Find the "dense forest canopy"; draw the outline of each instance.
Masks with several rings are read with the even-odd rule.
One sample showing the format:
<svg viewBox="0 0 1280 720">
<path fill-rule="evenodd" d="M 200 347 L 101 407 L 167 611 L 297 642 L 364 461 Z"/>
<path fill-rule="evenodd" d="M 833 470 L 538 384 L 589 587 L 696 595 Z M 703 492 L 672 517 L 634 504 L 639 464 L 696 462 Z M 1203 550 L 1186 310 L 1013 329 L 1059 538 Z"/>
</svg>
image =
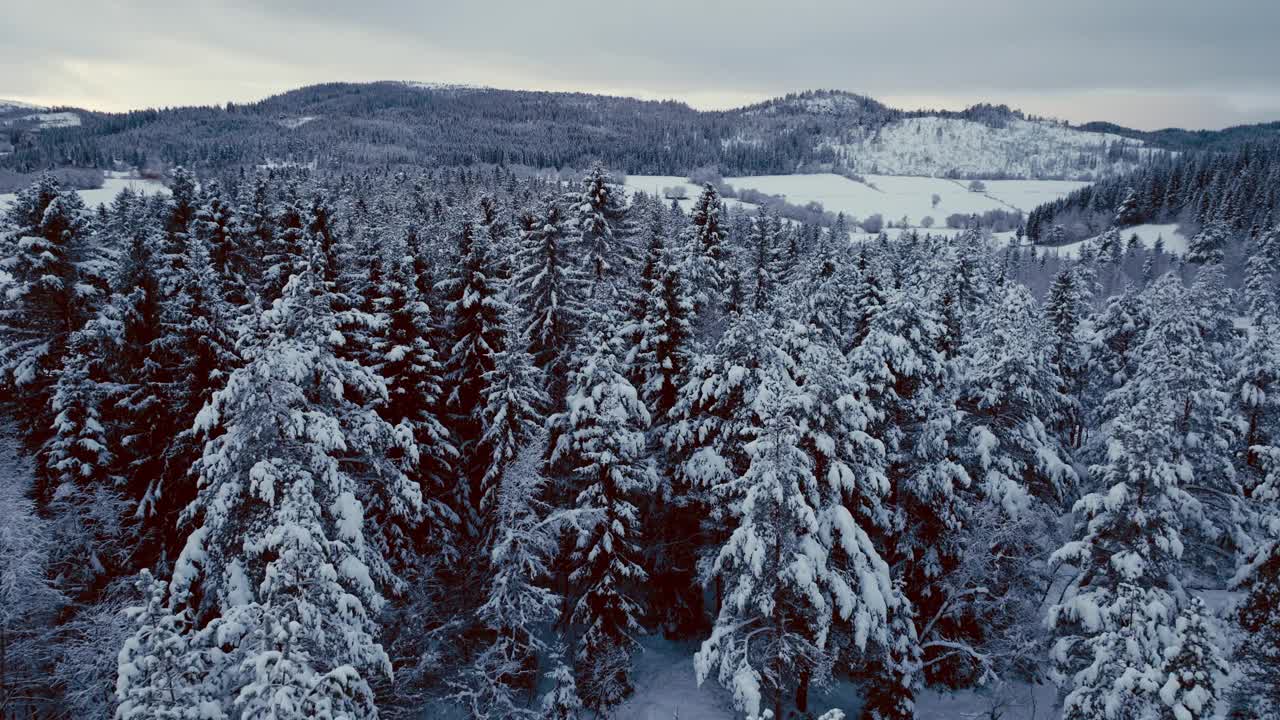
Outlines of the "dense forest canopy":
<svg viewBox="0 0 1280 720">
<path fill-rule="evenodd" d="M 1026 234 L 1033 242 L 1055 245 L 1095 236 L 1113 225 L 1122 228 L 1145 223 L 1179 223 L 1196 230 L 1209 226 L 1221 226 L 1233 233 L 1257 234 L 1275 222 L 1280 204 L 1280 141 L 1248 143 L 1228 152 L 1194 152 L 1153 161 L 1128 174 L 1104 179 L 1032 211 L 1027 218 Z"/>
<path fill-rule="evenodd" d="M 1166 207 L 1118 200 L 1107 228 L 1072 259 L 997 240 L 979 224 L 952 238 L 913 232 L 852 244 L 847 232 L 729 210 L 709 184 L 688 212 L 642 193 L 628 199 L 600 166 L 568 185 L 493 167 L 418 170 L 282 168 L 171 176 L 171 195 L 125 194 L 95 210 L 49 175 L 21 192 L 0 221 L 0 389 L 10 450 L 0 484 L 0 716 L 158 718 L 584 717 L 619 709 L 636 693 L 636 648 L 649 636 L 697 643 L 692 672 L 751 719 L 822 712 L 813 699 L 831 687 L 856 687 L 865 719 L 912 718 L 922 692 L 1057 683 L 1068 720 L 1115 717 L 1273 717 L 1280 708 L 1280 404 L 1280 237 L 1262 207 L 1275 199 L 1274 171 L 1218 222 L 1226 178 L 1260 178 L 1276 154 L 1246 149 L 1153 166 L 1122 182 L 1139 190 L 1159 176 L 1215 192 L 1188 254 L 1125 240 L 1120 227 Z M 252 111 L 204 110 L 207 122 L 255 124 L 301 100 L 285 96 Z M 385 103 L 383 95 L 323 86 L 302 91 L 309 103 Z M 210 152 L 224 126 L 202 135 L 195 111 L 173 111 L 193 134 L 176 152 Z M 122 144 L 160 123 L 145 113 L 111 118 Z M 229 158 L 277 149 L 250 130 Z M 422 96 L 422 103 L 476 103 L 484 95 Z M 657 108 L 678 121 L 689 109 L 666 103 Z M 566 102 L 532 94 L 513 103 Z M 358 138 L 379 126 L 345 126 Z"/>
</svg>

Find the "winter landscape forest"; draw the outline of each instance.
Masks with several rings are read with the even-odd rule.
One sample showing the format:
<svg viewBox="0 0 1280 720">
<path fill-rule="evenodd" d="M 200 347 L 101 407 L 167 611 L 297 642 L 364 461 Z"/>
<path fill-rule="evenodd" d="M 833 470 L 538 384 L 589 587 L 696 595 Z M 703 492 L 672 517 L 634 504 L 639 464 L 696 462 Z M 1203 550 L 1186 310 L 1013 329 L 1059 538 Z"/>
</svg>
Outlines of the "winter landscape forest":
<svg viewBox="0 0 1280 720">
<path fill-rule="evenodd" d="M 0 720 L 345 720 L 388 719 L 1243 720 L 1280 720 L 1280 124 L 1195 132 L 1067 123 L 988 103 L 961 110 L 902 110 L 847 91 L 808 91 L 723 111 L 601 95 L 375 81 L 313 85 L 256 102 L 118 112 L 0 101 L 0 339 Z"/>
</svg>

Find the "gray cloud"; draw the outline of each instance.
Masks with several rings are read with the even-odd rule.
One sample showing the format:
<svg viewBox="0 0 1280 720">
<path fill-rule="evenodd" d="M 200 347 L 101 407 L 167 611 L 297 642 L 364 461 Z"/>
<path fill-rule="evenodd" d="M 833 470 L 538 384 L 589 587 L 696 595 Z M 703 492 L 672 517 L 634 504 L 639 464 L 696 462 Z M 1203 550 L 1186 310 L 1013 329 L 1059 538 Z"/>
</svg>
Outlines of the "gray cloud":
<svg viewBox="0 0 1280 720">
<path fill-rule="evenodd" d="M 1035 0 L 792 0 L 786 4 L 753 0 L 650 0 L 634 3 L 564 0 L 401 1 L 381 0 L 228 0 L 222 3 L 188 0 L 65 0 L 10 8 L 0 35 L 0 97 L 118 109 L 145 106 L 249 100 L 303 84 L 331 80 L 404 79 L 474 83 L 503 87 L 589 90 L 685 99 L 698 106 L 727 106 L 803 88 L 843 88 L 906 104 L 956 107 L 982 100 L 1009 102 L 1031 112 L 1078 120 L 1105 119 L 1142 127 L 1213 127 L 1280 117 L 1280 65 L 1274 58 L 1274 29 L 1280 26 L 1280 3 L 1251 0 L 1076 0 L 1070 2 Z"/>
</svg>

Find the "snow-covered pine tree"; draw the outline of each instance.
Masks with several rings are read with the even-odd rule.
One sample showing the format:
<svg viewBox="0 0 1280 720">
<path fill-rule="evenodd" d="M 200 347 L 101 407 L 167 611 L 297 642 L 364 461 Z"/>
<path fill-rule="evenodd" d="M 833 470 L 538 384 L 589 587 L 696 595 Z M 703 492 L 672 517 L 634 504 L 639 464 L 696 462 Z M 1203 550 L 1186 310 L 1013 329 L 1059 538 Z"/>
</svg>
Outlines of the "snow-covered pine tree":
<svg viewBox="0 0 1280 720">
<path fill-rule="evenodd" d="M 1225 255 L 1225 248 L 1232 235 L 1231 229 L 1224 223 L 1218 220 L 1214 220 L 1209 222 L 1195 235 L 1188 242 L 1187 260 L 1203 265 L 1217 265 L 1223 262 Z"/>
<path fill-rule="evenodd" d="M 550 399 L 542 388 L 545 376 L 534 366 L 532 357 L 518 347 L 508 347 L 494 354 L 494 368 L 484 376 L 484 404 L 481 413 L 482 434 L 480 441 L 487 462 L 482 479 L 483 490 L 476 508 L 483 523 L 481 537 L 487 537 L 501 520 L 497 513 L 498 493 L 503 485 L 502 476 L 538 433 L 545 410 L 550 406 Z M 515 336 L 514 330 L 508 327 L 507 336 Z"/>
<path fill-rule="evenodd" d="M 194 609 L 197 627 L 190 646 L 211 668 L 197 681 L 220 705 L 210 710 L 240 717 L 311 718 L 377 717 L 368 679 L 391 671 L 390 661 L 376 639 L 374 615 L 383 604 L 380 590 L 394 580 L 386 558 L 379 553 L 386 545 L 365 522 L 369 496 L 398 497 L 402 515 L 419 512 L 419 489 L 385 458 L 390 449 L 408 442 L 371 410 L 352 403 L 349 387 L 362 396 L 386 396 L 382 380 L 371 371 L 337 356 L 339 340 L 328 296 L 319 278 L 309 271 L 288 281 L 284 293 L 259 320 L 258 341 L 244 348 L 245 365 L 235 370 L 198 416 L 197 426 L 210 437 L 198 465 L 200 493 L 186 514 L 196 526 L 178 560 L 170 586 L 169 613 Z M 124 664 L 118 691 L 124 698 L 134 691 L 129 666 Z M 338 455 L 375 470 L 354 478 Z"/>
<path fill-rule="evenodd" d="M 449 422 L 460 457 L 457 508 L 466 538 L 478 539 L 483 525 L 479 512 L 486 486 L 484 480 L 491 461 L 482 442 L 484 431 L 483 413 L 487 380 L 495 367 L 496 356 L 516 340 L 509 336 L 511 306 L 506 302 L 504 289 L 495 276 L 495 267 L 487 237 L 477 232 L 473 220 L 464 219 L 457 230 L 458 262 L 448 276 L 436 285 L 446 299 L 448 348 L 445 364 L 446 406 Z"/>
<path fill-rule="evenodd" d="M 576 683 L 572 669 L 563 659 L 564 649 L 557 647 L 550 658 L 552 670 L 549 675 L 554 685 L 544 696 L 542 704 L 543 720 L 577 720 L 583 705 L 578 695 Z"/>
<path fill-rule="evenodd" d="M 944 579 L 947 614 L 960 620 L 947 638 L 957 649 L 967 642 L 974 653 L 958 655 L 948 662 L 974 682 L 1039 676 L 1037 665 L 1043 651 L 1043 611 L 1039 600 L 1052 581 L 1050 568 L 1041 560 L 1061 542 L 1057 530 L 1066 499 L 1075 495 L 1077 480 L 1065 443 L 1048 429 L 1058 423 L 1069 403 L 1060 390 L 1062 382 L 1051 359 L 1052 334 L 1028 289 L 1019 284 L 1009 284 L 993 293 L 992 303 L 979 309 L 974 330 L 959 359 L 959 453 L 973 484 L 961 541 L 970 551 L 959 554 L 958 563 Z"/>
<path fill-rule="evenodd" d="M 1053 334 L 1041 318 L 1036 302 L 1024 285 L 1008 285 L 979 314 L 971 340 L 963 349 L 960 401 L 969 473 L 986 497 L 998 503 L 1009 516 L 1016 517 L 1030 511 L 1035 501 L 1054 507 L 1074 492 L 1075 476 L 1067 449 L 1047 428 L 1061 425 L 1071 403 L 1062 393 L 1064 383 L 1050 353 L 1054 351 Z"/>
<path fill-rule="evenodd" d="M 695 657 L 695 670 L 700 684 L 713 674 L 734 696 L 735 706 L 750 718 L 761 718 L 769 707 L 780 718 L 793 690 L 802 711 L 809 677 L 830 673 L 828 640 L 833 619 L 857 616 L 859 647 L 873 634 L 883 643 L 886 610 L 892 596 L 887 569 L 829 484 L 814 475 L 814 460 L 804 448 L 802 418 L 813 398 L 802 391 L 780 363 L 765 367 L 763 380 L 753 404 L 759 425 L 744 448 L 751 461 L 745 474 L 715 489 L 725 502 L 734 503 L 732 533 L 717 555 L 710 571 L 724 586 L 725 596 L 712 632 Z M 832 546 L 835 542 L 859 555 L 862 567 L 833 568 Z"/>
<path fill-rule="evenodd" d="M 599 710 L 615 705 L 632 692 L 630 657 L 643 610 L 638 601 L 638 586 L 647 576 L 639 561 L 640 520 L 636 505 L 637 495 L 655 489 L 656 477 L 645 452 L 645 433 L 651 420 L 634 387 L 623 376 L 610 340 L 600 335 L 593 341 L 594 352 L 575 373 L 566 411 L 550 420 L 558 432 L 551 460 L 570 467 L 579 490 L 574 506 L 580 513 L 576 543 L 569 559 L 572 608 L 569 617 L 580 633 L 575 657 L 578 691 L 586 706 Z"/>
<path fill-rule="evenodd" d="M 1215 717 L 1215 708 L 1222 699 L 1222 683 L 1228 676 L 1229 668 L 1218 647 L 1217 640 L 1211 633 L 1206 620 L 1208 612 L 1200 598 L 1192 598 L 1179 614 L 1175 624 L 1173 645 L 1167 649 L 1162 670 L 1166 679 L 1159 691 L 1160 698 L 1178 720 L 1192 720 Z"/>
<path fill-rule="evenodd" d="M 564 391 L 564 383 L 570 370 L 571 352 L 583 327 L 584 319 L 583 301 L 588 290 L 569 252 L 564 233 L 560 207 L 555 201 L 547 201 L 537 214 L 529 213 L 522 222 L 519 250 L 515 258 L 515 272 L 512 289 L 516 297 L 515 303 L 525 312 L 522 331 L 537 367 L 545 371 L 553 386 L 552 397 L 558 402 Z"/>
<path fill-rule="evenodd" d="M 624 270 L 629 260 L 629 240 L 628 211 L 622 189 L 612 184 L 607 171 L 597 163 L 584 177 L 580 191 L 571 197 L 571 222 L 576 250 L 583 265 L 583 273 L 590 287 L 589 294 L 593 301 L 613 302 L 618 288 L 614 284 L 617 278 L 625 276 Z"/>
<path fill-rule="evenodd" d="M 378 413 L 384 420 L 412 438 L 416 446 L 417 463 L 410 464 L 406 472 L 418 483 L 423 499 L 423 521 L 417 528 L 418 547 L 452 556 L 456 554 L 451 539 L 456 535 L 458 519 L 450 495 L 453 490 L 453 468 L 458 455 L 449 432 L 439 418 L 443 403 L 443 368 L 429 339 L 436 333 L 430 306 L 416 282 L 415 257 L 404 255 L 393 262 L 383 280 L 377 303 L 379 333 L 372 346 L 378 360 L 373 368 L 386 382 L 388 394 L 387 402 L 378 406 Z"/>
<path fill-rule="evenodd" d="M 679 263 L 670 251 L 664 249 L 657 262 L 653 283 L 646 301 L 645 314 L 639 325 L 637 337 L 625 360 L 631 376 L 635 378 L 643 400 L 657 422 L 662 422 L 676 402 L 693 354 L 693 301 Z"/>
<path fill-rule="evenodd" d="M 956 565 L 961 549 L 959 530 L 966 510 L 960 493 L 970 482 L 953 446 L 956 417 L 954 385 L 941 349 L 942 328 L 936 317 L 914 297 L 900 293 L 891 297 L 874 317 L 866 339 L 854 351 L 850 360 L 858 383 L 866 388 L 865 397 L 875 415 L 869 433 L 885 443 L 890 494 L 885 503 L 890 512 L 890 531 L 878 539 L 882 556 L 892 567 L 895 580 L 902 580 L 902 592 L 917 613 L 919 636 L 928 674 L 936 673 L 947 668 L 935 660 L 956 650 L 949 645 L 957 634 L 956 619 L 947 612 L 954 608 L 943 586 L 946 574 Z"/>
<path fill-rule="evenodd" d="M 1084 439 L 1087 458 L 1099 461 L 1105 456 L 1107 434 L 1103 431 L 1105 423 L 1121 414 L 1124 407 L 1118 403 L 1120 395 L 1112 394 L 1138 373 L 1138 350 L 1151 323 L 1151 313 L 1146 294 L 1130 291 L 1108 298 L 1106 306 L 1093 320 L 1093 332 L 1089 340 L 1088 359 L 1083 380 L 1082 427 L 1089 432 Z"/>
<path fill-rule="evenodd" d="M 1203 506 L 1182 487 L 1193 479 L 1191 464 L 1176 451 L 1179 442 L 1171 418 L 1175 417 L 1181 400 L 1156 383 L 1147 382 L 1143 392 L 1134 394 L 1131 409 L 1113 423 L 1106 462 L 1091 468 L 1098 490 L 1083 497 L 1074 508 L 1079 517 L 1075 538 L 1054 553 L 1053 560 L 1073 563 L 1080 571 L 1073 595 L 1050 608 L 1049 623 L 1059 637 L 1051 654 L 1054 679 L 1067 691 L 1066 716 L 1072 720 L 1097 717 L 1104 707 L 1125 707 L 1135 717 L 1154 712 L 1160 701 L 1156 693 L 1165 680 L 1160 674 L 1178 609 L 1184 526 L 1203 521 Z"/>
<path fill-rule="evenodd" d="M 1138 224 L 1141 220 L 1141 216 L 1137 194 L 1133 188 L 1128 188 L 1125 197 L 1117 208 L 1113 223 L 1117 226 L 1122 227 L 1126 227 Z"/>
<path fill-rule="evenodd" d="M 225 299 L 235 298 L 243 286 L 243 280 L 236 276 L 236 255 L 240 250 L 235 243 L 235 230 L 240 222 L 231 203 L 224 197 L 221 184 L 212 179 L 202 190 L 199 206 L 195 210 L 190 226 L 191 236 L 204 245 L 209 256 L 209 263 L 218 281 L 221 294 Z"/>
<path fill-rule="evenodd" d="M 1059 389 L 1069 403 L 1051 428 L 1070 447 L 1078 447 L 1082 440 L 1080 397 L 1085 368 L 1084 349 L 1078 335 L 1085 311 L 1085 302 L 1073 268 L 1068 266 L 1062 268 L 1054 278 L 1045 302 L 1045 311 L 1050 327 L 1051 356 L 1050 360 L 1062 384 Z"/>
<path fill-rule="evenodd" d="M 752 217 L 750 233 L 748 239 L 750 288 L 752 309 L 757 312 L 764 312 L 769 308 L 770 304 L 778 299 L 781 267 L 780 250 L 778 246 L 778 235 L 779 221 L 768 213 L 767 208 L 761 208 L 757 215 Z"/>
<path fill-rule="evenodd" d="M 0 309 L 0 380 L 24 408 L 18 418 L 29 442 L 37 447 L 47 438 L 51 417 L 47 406 L 72 333 L 81 327 L 95 299 L 100 296 L 110 269 L 90 231 L 88 213 L 77 192 L 61 188 L 53 175 L 46 175 L 18 193 L 2 217 L 10 230 L 0 238 L 0 270 L 10 277 Z M 36 486 L 37 497 L 47 499 L 46 488 Z"/>
<path fill-rule="evenodd" d="M 180 165 L 174 171 L 170 186 L 170 195 L 164 200 L 163 236 L 160 255 L 161 265 L 162 289 L 166 296 L 174 292 L 173 283 L 183 267 L 183 261 L 199 201 L 196 177 Z"/>
<path fill-rule="evenodd" d="M 693 295 L 695 313 L 700 328 L 707 331 L 717 319 L 717 310 L 723 306 L 721 299 L 726 275 L 724 249 L 726 233 L 721 220 L 722 204 L 719 194 L 713 185 L 707 184 L 693 206 L 689 219 L 689 226 L 684 233 L 685 249 L 683 274 Z"/>
<path fill-rule="evenodd" d="M 869 669 L 875 681 L 868 684 L 861 720 L 915 720 L 915 698 L 921 689 L 922 661 L 915 616 L 909 601 L 902 592 L 901 583 L 896 583 L 894 589 L 895 602 L 889 607 L 886 641 L 879 646 Z"/>
<path fill-rule="evenodd" d="M 195 235 L 188 237 L 177 274 L 169 281 L 173 293 L 161 309 L 159 333 L 152 344 L 153 353 L 133 395 L 117 405 L 131 412 L 135 433 L 130 445 L 147 453 L 156 452 L 155 474 L 134 478 L 129 494 L 139 502 L 139 513 L 154 517 L 159 552 L 167 561 L 180 551 L 185 538 L 179 532 L 177 518 L 196 496 L 195 477 L 189 471 L 200 456 L 204 439 L 193 429 L 196 417 L 239 363 L 235 347 L 235 311 L 225 299 L 223 284 L 211 264 L 206 243 Z M 146 432 L 154 433 L 153 437 L 141 436 Z"/>
<path fill-rule="evenodd" d="M 123 571 L 138 537 L 129 521 L 130 507 L 122 492 L 123 479 L 111 473 L 114 466 L 112 450 L 101 412 L 106 380 L 98 350 L 100 343 L 93 327 L 73 333 L 50 402 L 52 433 L 39 454 L 45 473 L 36 476 L 48 479 L 50 493 L 45 503 L 56 523 L 49 571 L 72 600 L 91 602 L 108 580 Z"/>
<path fill-rule="evenodd" d="M 192 651 L 191 612 L 190 608 L 172 612 L 168 603 L 168 583 L 155 578 L 149 570 L 143 570 L 135 582 L 144 604 L 129 608 L 127 614 L 135 629 L 120 648 L 116 698 L 118 703 L 114 717 L 118 720 L 185 720 L 193 716 L 215 720 L 228 717 L 222 699 L 217 696 L 218 688 L 205 686 L 206 675 L 213 667 L 204 654 Z"/>
<path fill-rule="evenodd" d="M 541 584 L 549 576 L 548 563 L 557 547 L 549 508 L 540 499 L 544 481 L 540 469 L 545 441 L 537 438 L 525 444 L 517 459 L 503 470 L 500 487 L 495 491 L 494 526 L 486 548 L 485 598 L 474 614 L 484 642 L 453 685 L 452 698 L 467 707 L 474 718 L 542 718 L 523 696 L 533 689 L 539 655 L 552 651 L 543 638 L 548 626 L 556 619 L 562 599 Z M 572 674 L 568 669 L 570 690 L 563 692 L 562 703 L 574 698 Z M 557 685 L 562 681 L 554 668 L 550 674 Z"/>
<path fill-rule="evenodd" d="M 859 248 L 858 260 L 856 265 L 857 279 L 850 300 L 852 317 L 851 336 L 844 347 L 846 352 L 851 352 L 865 340 L 870 330 L 873 318 L 884 304 L 886 297 L 879 280 L 876 269 L 869 260 L 867 244 L 863 243 Z"/>
</svg>

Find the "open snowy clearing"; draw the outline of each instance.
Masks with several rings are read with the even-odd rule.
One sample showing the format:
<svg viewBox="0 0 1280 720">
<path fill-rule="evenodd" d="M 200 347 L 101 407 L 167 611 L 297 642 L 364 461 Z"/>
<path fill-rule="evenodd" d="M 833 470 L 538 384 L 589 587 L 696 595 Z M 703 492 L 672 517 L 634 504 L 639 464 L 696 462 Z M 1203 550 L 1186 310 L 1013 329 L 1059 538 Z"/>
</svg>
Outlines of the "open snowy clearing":
<svg viewBox="0 0 1280 720">
<path fill-rule="evenodd" d="M 935 227 L 943 226 L 948 215 L 981 213 L 993 210 L 1019 210 L 1026 212 L 1041 204 L 1064 196 L 1086 184 L 1078 181 L 1026 180 L 985 181 L 986 192 L 973 192 L 967 189 L 968 182 L 935 177 L 870 175 L 864 183 L 830 173 L 816 174 L 755 176 L 726 178 L 726 182 L 738 190 L 753 190 L 784 197 L 787 202 L 801 206 L 816 201 L 830 212 L 841 212 L 859 220 L 879 213 L 886 222 L 899 222 L 904 216 L 912 227 L 920 227 L 924 217 L 933 217 Z M 681 203 L 687 210 L 701 189 L 684 178 L 674 176 L 636 175 L 627 177 L 625 185 L 628 190 L 660 194 L 667 188 L 683 187 L 687 196 Z M 729 206 L 755 207 L 729 198 Z M 936 193 L 940 201 L 934 206 L 932 199 Z"/>
<path fill-rule="evenodd" d="M 82 190 L 77 191 L 88 207 L 95 208 L 99 205 L 111 203 L 121 191 L 127 188 L 139 193 L 152 194 L 160 193 L 168 194 L 169 190 L 165 184 L 158 180 L 142 178 L 118 174 L 108 173 L 101 188 Z M 0 209 L 7 208 L 16 198 L 16 193 L 0 194 Z"/>
<path fill-rule="evenodd" d="M 1162 239 L 1165 251 L 1169 253 L 1185 253 L 1188 248 L 1188 238 L 1179 231 L 1177 224 L 1145 224 L 1121 229 L 1121 237 L 1126 243 L 1132 235 L 1137 234 L 1147 248 L 1153 247 L 1157 239 Z M 1036 246 L 1038 251 L 1046 250 L 1052 254 L 1055 253 L 1063 257 L 1074 257 L 1078 256 L 1080 248 L 1084 243 L 1096 241 L 1097 237 L 1086 240 L 1059 246 Z"/>
</svg>

